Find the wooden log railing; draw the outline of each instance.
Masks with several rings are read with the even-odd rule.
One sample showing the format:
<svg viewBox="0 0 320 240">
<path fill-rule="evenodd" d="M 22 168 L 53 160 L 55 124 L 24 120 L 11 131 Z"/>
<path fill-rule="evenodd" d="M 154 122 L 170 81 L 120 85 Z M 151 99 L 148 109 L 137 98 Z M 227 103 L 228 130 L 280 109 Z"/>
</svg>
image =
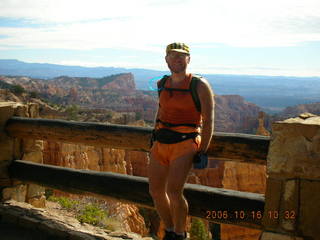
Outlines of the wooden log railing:
<svg viewBox="0 0 320 240">
<path fill-rule="evenodd" d="M 71 192 L 89 192 L 128 201 L 146 206 L 152 207 L 153 203 L 148 191 L 148 182 L 146 178 L 136 177 L 112 173 L 70 169 L 61 167 L 33 163 L 15 160 L 10 167 L 11 177 L 20 180 Z M 80 122 L 75 122 L 59 120 L 37 119 L 14 117 L 8 121 L 5 129 L 8 135 L 15 138 L 28 138 L 90 145 L 141 151 L 149 151 L 151 128 Z M 209 187 L 199 185 L 185 184 L 184 193 L 190 205 L 190 215 L 200 217 L 213 222 L 233 224 L 253 228 L 261 229 L 261 220 L 264 209 L 264 195 Z M 251 163 L 265 165 L 270 138 L 266 137 L 243 134 L 214 133 L 208 152 L 209 157 L 216 159 Z"/>
<path fill-rule="evenodd" d="M 11 177 L 26 182 L 33 183 L 65 191 L 79 193 L 85 193 L 87 192 L 110 197 L 135 203 L 147 207 L 153 207 L 153 203 L 148 191 L 148 181 L 146 178 L 114 173 L 74 169 L 16 160 L 11 165 L 9 170 Z M 201 218 L 218 223 L 232 224 L 252 228 L 261 229 L 261 219 L 263 215 L 265 199 L 263 195 L 259 194 L 215 188 L 192 184 L 186 184 L 184 190 L 184 194 L 188 201 L 189 205 L 189 214 Z"/>
<path fill-rule="evenodd" d="M 38 119 L 14 117 L 7 122 L 6 130 L 9 136 L 20 138 L 28 138 L 75 143 L 90 145 L 141 151 L 149 151 L 149 145 L 152 128 L 117 125 L 113 124 L 105 124 L 82 122 L 75 122 L 60 120 Z M 219 160 L 244 162 L 257 164 L 266 165 L 266 161 L 270 138 L 269 137 L 235 133 L 214 133 L 208 152 L 209 158 L 213 158 Z"/>
</svg>

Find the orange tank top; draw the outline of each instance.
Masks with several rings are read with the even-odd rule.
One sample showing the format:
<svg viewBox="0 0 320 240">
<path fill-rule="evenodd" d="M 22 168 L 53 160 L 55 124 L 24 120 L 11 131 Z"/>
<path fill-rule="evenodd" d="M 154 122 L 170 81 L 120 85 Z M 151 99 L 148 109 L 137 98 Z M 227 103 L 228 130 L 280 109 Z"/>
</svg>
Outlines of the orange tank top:
<svg viewBox="0 0 320 240">
<path fill-rule="evenodd" d="M 179 91 L 171 91 L 164 89 L 161 92 L 159 102 L 160 103 L 159 110 L 159 118 L 161 121 L 176 124 L 180 124 L 184 123 L 200 125 L 202 122 L 201 113 L 197 111 L 195 104 L 193 100 L 191 92 Z M 181 130 L 181 132 L 191 132 L 196 131 L 200 132 L 200 127 L 196 128 L 189 126 L 177 126 L 173 127 L 170 127 L 170 129 L 175 130 Z M 179 87 L 174 88 L 189 89 L 192 77 L 192 74 L 189 74 Z M 171 78 L 168 78 L 165 84 L 165 87 L 172 88 L 171 84 Z M 164 127 L 168 128 L 159 121 L 159 126 L 160 128 Z"/>
</svg>

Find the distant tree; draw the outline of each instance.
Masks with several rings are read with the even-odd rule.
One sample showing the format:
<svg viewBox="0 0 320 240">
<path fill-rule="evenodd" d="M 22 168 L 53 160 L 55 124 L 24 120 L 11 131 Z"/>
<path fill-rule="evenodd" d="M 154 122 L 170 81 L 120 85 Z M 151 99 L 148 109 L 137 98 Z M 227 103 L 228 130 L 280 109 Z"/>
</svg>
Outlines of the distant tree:
<svg viewBox="0 0 320 240">
<path fill-rule="evenodd" d="M 139 120 L 142 119 L 142 113 L 140 112 L 136 112 L 135 119 L 135 120 Z"/>
<path fill-rule="evenodd" d="M 31 92 L 30 93 L 30 97 L 33 98 L 38 98 L 38 92 L 33 91 Z"/>
<path fill-rule="evenodd" d="M 111 120 L 113 116 L 112 112 L 107 112 L 106 114 L 105 112 L 105 117 L 107 120 Z"/>
<path fill-rule="evenodd" d="M 78 120 L 79 118 L 79 106 L 75 105 L 71 105 L 67 107 L 65 111 L 68 114 L 67 117 L 68 120 Z"/>
<path fill-rule="evenodd" d="M 11 88 L 11 92 L 12 92 L 19 95 L 25 92 L 25 89 L 20 85 L 13 85 Z"/>
</svg>

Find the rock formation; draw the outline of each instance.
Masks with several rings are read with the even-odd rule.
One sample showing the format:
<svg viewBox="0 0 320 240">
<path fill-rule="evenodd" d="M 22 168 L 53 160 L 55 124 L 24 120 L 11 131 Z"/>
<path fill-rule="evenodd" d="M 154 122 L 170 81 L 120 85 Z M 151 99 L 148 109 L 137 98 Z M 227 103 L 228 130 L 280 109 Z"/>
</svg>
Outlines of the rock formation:
<svg viewBox="0 0 320 240">
<path fill-rule="evenodd" d="M 265 125 L 264 127 L 265 113 L 263 112 L 259 112 L 259 117 L 258 119 L 259 123 L 256 133 L 256 135 L 270 136 L 270 132 L 266 130 Z"/>
<path fill-rule="evenodd" d="M 229 161 L 224 163 L 224 167 L 223 188 L 247 192 L 259 193 L 264 194 L 266 187 L 266 167 L 264 166 L 246 163 L 242 163 L 230 162 Z M 221 226 L 222 239 L 230 240 L 237 239 L 242 240 L 257 239 L 262 231 L 241 227 L 223 224 Z"/>
<path fill-rule="evenodd" d="M 10 93 L 0 93 L 0 99 L 21 102 L 35 101 L 29 97 L 30 93 L 33 93 L 46 100 L 55 104 L 61 104 L 66 106 L 75 104 L 85 109 L 107 109 L 119 112 L 126 112 L 134 115 L 134 119 L 138 118 L 135 114 L 139 113 L 140 117 L 148 121 L 153 121 L 152 117 L 155 113 L 157 104 L 155 96 L 148 94 L 144 94 L 143 91 L 136 90 L 135 85 L 134 78 L 131 73 L 124 73 L 101 78 L 80 78 L 63 76 L 49 80 L 34 79 L 26 77 L 8 77 L 0 76 L 0 88 L 4 83 L 8 89 L 10 85 L 19 85 L 25 89 L 26 93 L 25 93 L 15 97 L 14 95 L 3 97 L 3 94 L 7 95 Z"/>
<path fill-rule="evenodd" d="M 258 124 L 257 119 L 260 108 L 256 105 L 245 101 L 244 98 L 238 95 L 219 95 L 215 97 L 215 131 L 222 132 L 247 133 L 254 134 L 253 130 L 257 128 Z"/>
<path fill-rule="evenodd" d="M 278 120 L 282 120 L 297 116 L 302 113 L 307 112 L 312 113 L 318 115 L 320 115 L 320 102 L 316 102 L 316 103 L 305 104 L 301 104 L 294 106 L 285 108 L 284 110 L 277 114 L 276 113 L 275 119 Z"/>
<path fill-rule="evenodd" d="M 105 84 L 105 85 L 102 86 L 102 89 L 120 89 L 124 91 L 131 91 L 136 90 L 134 79 L 134 77 L 132 73 L 129 73 L 125 74 L 115 75 L 115 77 L 113 81 Z"/>
</svg>

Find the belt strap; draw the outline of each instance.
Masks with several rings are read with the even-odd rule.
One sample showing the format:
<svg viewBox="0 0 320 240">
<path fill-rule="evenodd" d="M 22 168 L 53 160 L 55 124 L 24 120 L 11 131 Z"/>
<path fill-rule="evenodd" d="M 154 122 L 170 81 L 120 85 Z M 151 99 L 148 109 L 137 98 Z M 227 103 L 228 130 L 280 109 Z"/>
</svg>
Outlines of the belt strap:
<svg viewBox="0 0 320 240">
<path fill-rule="evenodd" d="M 186 123 L 178 124 L 176 124 L 170 123 L 162 121 L 159 119 L 157 119 L 156 122 L 160 122 L 164 125 L 168 127 L 183 126 L 187 126 L 194 127 L 196 128 L 201 126 L 197 124 Z"/>
<path fill-rule="evenodd" d="M 185 133 L 177 132 L 169 129 L 163 128 L 159 128 L 161 129 L 156 130 L 154 134 L 155 141 L 160 141 L 158 142 L 163 143 L 170 144 L 180 142 L 188 139 L 197 137 L 200 134 L 197 132 Z"/>
</svg>

